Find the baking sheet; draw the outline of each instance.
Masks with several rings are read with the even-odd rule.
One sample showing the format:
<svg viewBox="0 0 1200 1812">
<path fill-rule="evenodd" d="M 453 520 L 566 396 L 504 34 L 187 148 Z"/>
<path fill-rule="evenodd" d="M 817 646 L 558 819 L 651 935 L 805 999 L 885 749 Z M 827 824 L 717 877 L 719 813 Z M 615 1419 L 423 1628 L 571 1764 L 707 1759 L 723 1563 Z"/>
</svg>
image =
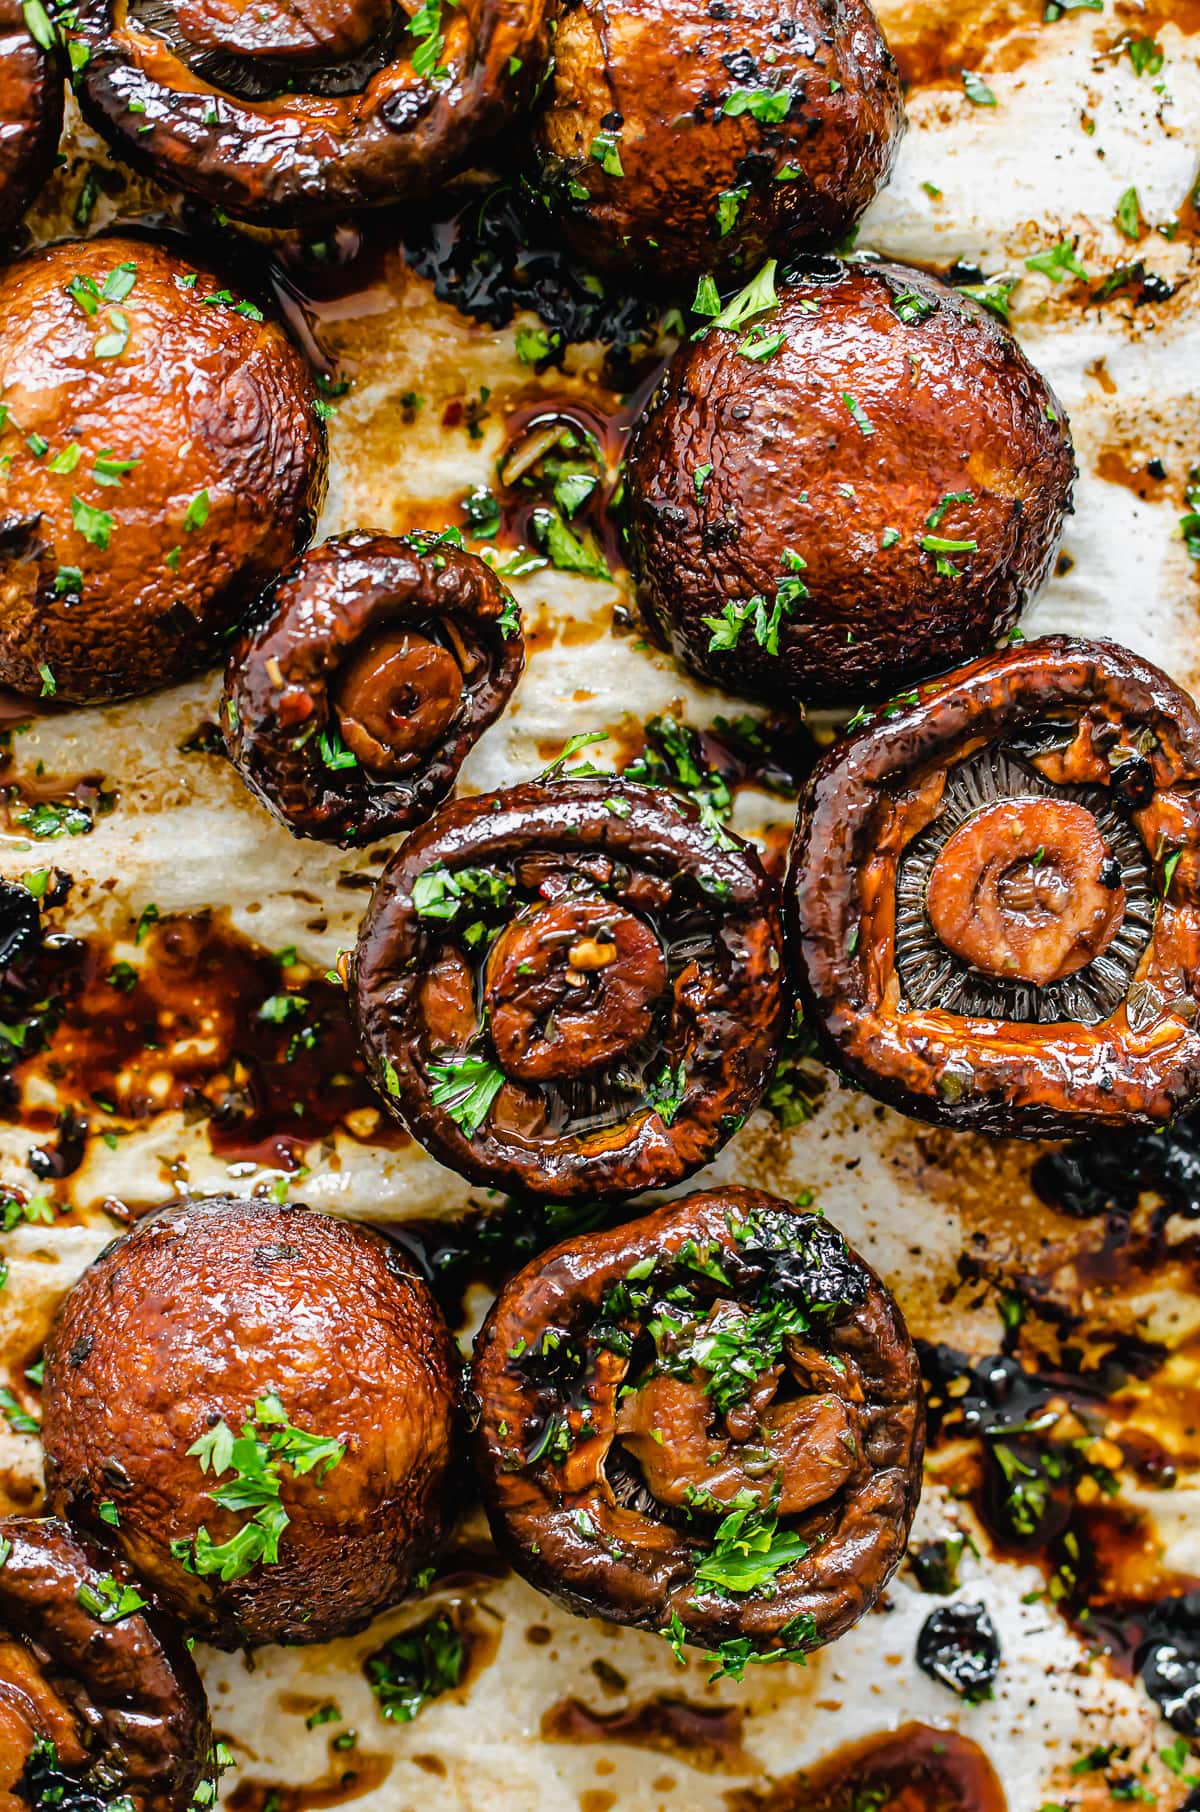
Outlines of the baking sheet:
<svg viewBox="0 0 1200 1812">
<path fill-rule="evenodd" d="M 199 1652 L 218 1727 L 237 1760 L 222 1790 L 241 1810 L 352 1802 L 364 1812 L 512 1808 L 521 1812 L 728 1812 L 805 1804 L 786 1780 L 849 1742 L 914 1721 L 961 1732 L 987 1752 L 1012 1812 L 1111 1805 L 1111 1780 L 1128 1775 L 1165 1810 L 1186 1797 L 1174 1737 L 1139 1684 L 1108 1664 L 1048 1600 L 1043 1567 L 996 1551 L 970 1505 L 973 1452 L 949 1440 L 934 1445 L 916 1538 L 969 1532 L 959 1596 L 987 1603 L 1004 1651 L 993 1700 L 968 1707 L 914 1667 L 915 1635 L 935 1603 L 903 1568 L 879 1611 L 806 1667 L 754 1669 L 744 1683 L 710 1685 L 702 1658 L 680 1667 L 659 1639 L 566 1616 L 514 1578 L 482 1575 L 469 1552 L 446 1585 L 347 1642 L 241 1659 Z M 1194 205 L 1200 130 L 1200 5 L 1114 3 L 1044 22 L 1042 0 L 885 1 L 879 13 L 910 82 L 910 127 L 893 183 L 864 221 L 858 249 L 945 268 L 957 260 L 1018 278 L 1012 321 L 1070 412 L 1082 473 L 1058 571 L 1028 614 L 1024 630 L 1112 635 L 1200 687 L 1199 574 L 1178 532 L 1188 468 L 1200 459 L 1200 318 Z M 814 1197 L 888 1280 L 918 1337 L 977 1357 L 998 1351 L 1007 1288 L 1077 1316 L 1088 1350 L 1133 1334 L 1166 1350 L 1145 1387 L 1112 1409 L 1115 1428 L 1131 1417 L 1175 1455 L 1178 1483 L 1164 1493 L 1122 1471 L 1119 1504 L 1137 1515 L 1130 1590 L 1183 1589 L 1200 1570 L 1197 1338 L 1200 1314 L 1186 1224 L 1100 1268 L 1110 1223 L 1056 1215 L 1029 1187 L 1036 1150 L 924 1130 L 828 1082 L 809 1121 L 788 1129 L 759 1111 L 706 1175 Z M 60 925 L 138 964 L 137 916 L 209 913 L 270 951 L 292 944 L 318 977 L 350 943 L 382 851 L 346 854 L 290 839 L 244 792 L 219 754 L 179 751 L 216 713 L 212 674 L 127 706 L 38 716 L 13 736 L 3 784 L 100 774 L 117 801 L 87 835 L 36 844 L 12 825 L 0 834 L 0 873 L 13 878 L 53 862 L 75 878 Z M 564 369 L 537 377 L 515 357 L 515 330 L 476 324 L 438 300 L 394 247 L 395 221 L 366 221 L 368 282 L 309 313 L 308 325 L 351 382 L 330 423 L 333 473 L 321 532 L 461 522 L 461 495 L 492 480 L 508 413 L 536 398 L 584 400 L 608 414 L 599 348 L 571 348 Z M 58 1297 L 118 1226 L 100 1203 L 136 1211 L 176 1193 L 278 1186 L 320 1208 L 388 1223 L 491 1205 L 411 1145 L 338 1130 L 303 1149 L 301 1182 L 279 1165 L 213 1151 L 208 1122 L 172 1108 L 90 1141 L 82 1167 L 47 1191 L 63 1214 L 54 1226 L 22 1226 L 0 1242 L 10 1275 L 0 1303 L 0 1356 L 18 1386 Z M 513 705 L 468 759 L 462 790 L 490 789 L 532 775 L 574 733 L 608 728 L 617 753 L 650 715 L 669 710 L 698 726 L 741 706 L 693 683 L 633 631 L 612 629 L 621 587 L 545 570 L 516 582 L 531 635 L 530 664 Z M 405 1726 L 382 1721 L 361 1670 L 364 1653 L 442 1604 L 454 1604 L 480 1638 L 468 1679 Z M 35 231 L 60 231 L 100 150 L 76 121 Z M 37 1439 L 0 1429 L 0 1504 L 33 1506 L 40 1486 Z M 790 804 L 751 787 L 738 793 L 736 826 L 759 836 L 789 821 Z M 1069 236 L 1093 282 L 1053 284 L 1024 260 Z M 0 1123 L 0 1180 L 30 1189 L 28 1126 Z M 567 1698 L 599 1716 L 630 1715 L 599 1742 L 559 1741 Z M 1103 277 L 1136 259 L 1164 281 L 1090 301 Z M 1148 232 L 1134 248 L 1114 223 L 1118 197 L 1136 184 Z M 143 184 L 99 201 L 92 227 L 154 203 Z M 52 1079 L 32 1072 L 25 1083 L 29 1122 L 57 1105 Z M 1163 68 L 1139 75 L 1123 43 L 1131 36 L 1159 42 Z M 969 103 L 961 68 L 979 71 L 998 97 L 995 109 Z M 664 1695 L 699 1709 L 708 1722 L 643 1714 Z M 477 439 L 454 415 L 489 391 Z M 307 1713 L 334 1702 L 340 1720 L 307 1729 Z M 1111 1744 L 1107 1763 L 1071 1770 Z"/>
</svg>

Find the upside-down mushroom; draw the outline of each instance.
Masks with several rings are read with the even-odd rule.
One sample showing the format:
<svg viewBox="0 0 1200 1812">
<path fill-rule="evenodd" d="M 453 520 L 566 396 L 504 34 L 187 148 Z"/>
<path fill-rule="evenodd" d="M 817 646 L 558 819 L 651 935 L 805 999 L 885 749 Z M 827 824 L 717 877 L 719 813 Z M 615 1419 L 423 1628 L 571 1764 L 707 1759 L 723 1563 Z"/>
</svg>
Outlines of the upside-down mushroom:
<svg viewBox="0 0 1200 1812">
<path fill-rule="evenodd" d="M 426 817 L 445 798 L 469 749 L 503 709 L 523 669 L 524 645 L 516 602 L 486 563 L 437 536 L 394 538 L 355 533 L 330 540 L 301 558 L 266 597 L 255 624 L 231 650 L 221 722 L 232 759 L 251 790 L 295 833 L 358 845 L 402 830 Z"/>
<path fill-rule="evenodd" d="M 63 120 L 64 79 L 58 42 L 46 11 L 38 6 L 23 5 L 21 0 L 0 0 L 0 238 L 10 232 L 37 194 L 53 166 Z"/>
<path fill-rule="evenodd" d="M 188 1812 L 208 1758 L 210 1734 L 206 1695 L 181 1635 L 122 1572 L 118 1576 L 61 1521 L 10 1517 L 0 1519 L 0 1812 L 24 1812 L 29 1807 L 88 1812 Z"/>
<path fill-rule="evenodd" d="M 981 660 L 877 711 L 858 735 L 834 747 L 812 776 L 799 816 L 787 886 L 792 953 L 806 1019 L 832 1062 L 868 1091 L 915 1117 L 993 1133 L 1036 1137 L 1164 1123 L 1200 1095 L 1200 716 L 1191 700 L 1154 666 L 1113 643 L 1047 637 Z"/>
<path fill-rule="evenodd" d="M 877 1278 L 827 1221 L 756 1190 L 725 1188 L 675 1201 L 639 1221 L 567 1241 L 531 1262 L 502 1292 L 478 1339 L 471 1384 L 481 1406 L 476 1459 L 496 1541 L 525 1577 L 578 1612 L 651 1629 L 720 1651 L 725 1664 L 803 1653 L 843 1633 L 871 1607 L 902 1557 L 920 1487 L 923 1417 L 918 1365 L 899 1310 Z"/>
<path fill-rule="evenodd" d="M 353 960 L 355 1013 L 372 1076 L 384 1100 L 429 1151 L 472 1181 L 552 1198 L 613 1197 L 676 1182 L 709 1160 L 758 1102 L 777 1052 L 785 1009 L 777 917 L 768 881 L 751 849 L 719 828 L 707 828 L 692 805 L 663 790 L 592 778 L 560 778 L 454 803 L 409 838 L 379 878 Z"/>
<path fill-rule="evenodd" d="M 1047 575 L 1071 501 L 1075 462 L 1063 409 L 1005 326 L 973 300 L 910 267 L 829 260 L 804 266 L 777 286 L 771 265 L 721 312 L 714 296 L 706 332 L 682 345 L 630 439 L 626 489 L 631 550 L 647 618 L 687 665 L 727 691 L 789 703 L 872 697 L 991 648 Z"/>
<path fill-rule="evenodd" d="M 298 1206 L 208 1197 L 180 1202 L 143 1221 L 107 1250 L 65 1298 L 45 1348 L 44 1434 L 49 1502 L 83 1529 L 106 1535 L 129 1565 L 204 1638 L 225 1647 L 324 1641 L 356 1629 L 399 1598 L 436 1551 L 456 1510 L 459 1362 L 452 1338 L 430 1293 L 382 1235 Z"/>
<path fill-rule="evenodd" d="M 67 32 L 81 65 L 76 82 L 83 112 L 126 161 L 238 217 L 291 226 L 316 223 L 365 207 L 422 199 L 479 155 L 494 136 L 521 113 L 544 71 L 549 39 L 547 0 L 430 0 L 405 6 L 382 0 L 84 0 L 71 11 Z"/>
<path fill-rule="evenodd" d="M 311 373 L 281 330 L 251 300 L 239 300 L 217 273 L 167 243 L 134 236 L 100 237 L 38 249 L 0 272 L 0 446 L 8 474 L 0 499 L 0 682 L 24 693 L 80 704 L 147 691 L 210 662 L 261 589 L 309 538 L 324 493 L 327 450 Z"/>
<path fill-rule="evenodd" d="M 569 243 L 593 264 L 681 291 L 705 271 L 726 278 L 750 272 L 768 254 L 834 243 L 846 235 L 889 175 L 904 124 L 899 74 L 867 0 L 790 0 L 765 10 L 741 0 L 615 0 L 570 0 L 559 22 L 546 105 L 535 121 L 543 193 Z"/>
</svg>

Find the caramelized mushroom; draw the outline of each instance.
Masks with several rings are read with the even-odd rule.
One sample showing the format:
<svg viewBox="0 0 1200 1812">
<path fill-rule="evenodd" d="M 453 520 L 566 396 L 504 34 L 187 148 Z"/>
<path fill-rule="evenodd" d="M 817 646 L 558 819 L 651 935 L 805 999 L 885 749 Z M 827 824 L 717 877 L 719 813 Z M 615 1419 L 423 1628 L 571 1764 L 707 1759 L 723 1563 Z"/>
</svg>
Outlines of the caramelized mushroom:
<svg viewBox="0 0 1200 1812">
<path fill-rule="evenodd" d="M 181 1636 L 128 1580 L 94 1558 L 63 1522 L 10 1517 L 0 1523 L 0 1812 L 21 1812 L 30 1806 L 63 1808 L 63 1812 L 188 1812 L 209 1753 L 209 1712 L 201 1683 Z"/>
<path fill-rule="evenodd" d="M 0 684 L 77 703 L 141 693 L 209 662 L 247 604 L 308 537 L 323 495 L 327 453 L 310 374 L 284 335 L 251 301 L 239 302 L 217 274 L 163 244 L 129 236 L 58 244 L 24 257 L 0 272 L 0 452 L 11 462 L 0 513 Z"/>
<path fill-rule="evenodd" d="M 210 1197 L 169 1206 L 111 1246 L 64 1300 L 45 1350 L 44 1435 L 50 1503 L 88 1530 L 105 1532 L 130 1565 L 205 1638 L 222 1646 L 320 1642 L 354 1630 L 397 1599 L 438 1548 L 453 1513 L 457 1486 L 456 1415 L 460 1379 L 456 1348 L 432 1297 L 380 1234 L 294 1205 Z"/>
<path fill-rule="evenodd" d="M 53 164 L 63 121 L 64 80 L 56 37 L 45 13 L 23 6 L 20 0 L 0 0 L 0 237 L 15 226 L 49 174 Z"/>
<path fill-rule="evenodd" d="M 689 667 L 727 690 L 787 702 L 871 697 L 992 647 L 1047 574 L 1071 500 L 1075 465 L 1064 411 L 1004 326 L 969 298 L 906 266 L 826 262 L 797 274 L 777 291 L 769 267 L 697 339 L 682 346 L 631 439 L 627 469 L 630 540 L 647 616 Z"/>
<path fill-rule="evenodd" d="M 768 883 L 752 850 L 722 830 L 705 828 L 693 806 L 662 790 L 589 778 L 560 778 L 454 804 L 409 838 L 383 872 L 361 931 L 355 959 L 355 1013 L 371 1071 L 384 1099 L 428 1150 L 471 1181 L 556 1199 L 621 1196 L 678 1181 L 710 1159 L 760 1099 L 778 1047 L 784 1010 L 777 916 Z"/>
<path fill-rule="evenodd" d="M 998 1134 L 1037 1136 L 1166 1122 L 1200 1094 L 1200 809 L 1200 713 L 1158 669 L 1115 644 L 1048 637 L 980 661 L 887 706 L 818 766 L 801 807 L 788 882 L 793 954 L 806 1017 L 833 1062 L 869 1091 L 916 1117 Z"/>
<path fill-rule="evenodd" d="M 769 253 L 836 241 L 845 236 L 888 177 L 904 124 L 899 75 L 867 0 L 792 0 L 764 10 L 740 0 L 715 8 L 703 0 L 620 0 L 617 5 L 571 0 L 559 21 L 548 101 L 535 126 L 545 194 L 570 244 L 593 263 L 680 289 L 705 271 L 726 277 L 751 270 Z"/>
<path fill-rule="evenodd" d="M 249 788 L 295 833 L 355 844 L 393 834 L 425 818 L 450 790 L 463 760 L 482 732 L 500 715 L 523 669 L 524 645 L 515 601 L 485 562 L 435 536 L 403 539 L 350 533 L 305 554 L 269 593 L 258 622 L 234 647 L 227 672 L 222 722 L 231 757 Z"/>
<path fill-rule="evenodd" d="M 872 1271 L 827 1221 L 758 1191 L 730 1187 L 668 1204 L 640 1221 L 565 1242 L 529 1264 L 503 1291 L 478 1338 L 472 1382 L 482 1408 L 476 1451 L 484 1496 L 497 1543 L 525 1577 L 575 1610 L 720 1649 L 724 1666 L 800 1654 L 842 1634 L 870 1608 L 900 1561 L 919 1494 L 924 1419 L 917 1362 L 899 1310 Z"/>
<path fill-rule="evenodd" d="M 130 164 L 242 218 L 298 225 L 330 219 L 349 210 L 424 198 L 480 152 L 529 100 L 545 65 L 548 43 L 547 0 L 431 0 L 402 7 L 387 0 L 254 0 L 81 0 L 67 34 L 86 58 L 77 83 L 84 114 Z"/>
</svg>

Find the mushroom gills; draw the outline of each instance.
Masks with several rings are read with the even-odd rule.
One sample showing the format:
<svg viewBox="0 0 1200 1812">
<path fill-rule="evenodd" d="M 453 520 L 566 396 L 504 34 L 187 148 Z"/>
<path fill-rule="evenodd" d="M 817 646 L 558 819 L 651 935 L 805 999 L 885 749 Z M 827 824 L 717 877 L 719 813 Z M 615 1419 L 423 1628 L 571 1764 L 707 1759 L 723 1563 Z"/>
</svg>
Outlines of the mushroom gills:
<svg viewBox="0 0 1200 1812">
<path fill-rule="evenodd" d="M 1027 760 L 1009 748 L 986 748 L 957 765 L 948 776 L 936 818 L 906 848 L 898 867 L 896 894 L 896 966 L 905 1010 L 937 1009 L 952 1014 L 1019 1023 L 1097 1025 L 1115 1011 L 1127 994 L 1154 928 L 1155 902 L 1145 849 L 1134 827 L 1103 788 L 1053 785 Z M 1078 836 L 1085 813 L 1095 842 L 1116 865 L 1102 880 L 1114 900 L 1123 892 L 1125 911 L 1102 918 L 1094 956 L 1052 979 L 1034 980 L 1024 975 L 1005 976 L 980 967 L 943 943 L 934 924 L 946 925 L 938 911 L 935 871 L 953 837 L 1000 806 L 1021 804 L 1037 807 L 1048 801 L 1058 804 L 1064 819 Z M 1049 874 L 1041 880 L 1033 863 L 1022 861 L 998 877 L 1005 908 L 1018 915 L 1047 905 L 1053 892 L 1070 892 L 1068 884 Z"/>
<path fill-rule="evenodd" d="M 382 25 L 347 54 L 325 51 L 320 62 L 312 62 L 312 50 L 305 54 L 260 55 L 233 48 L 212 49 L 199 46 L 185 30 L 174 0 L 130 0 L 127 17 L 131 25 L 158 38 L 203 82 L 235 98 L 251 102 L 267 101 L 298 92 L 332 98 L 363 92 L 377 74 L 404 54 L 404 40 L 409 31 L 409 17 L 398 7 L 393 7 Z"/>
</svg>

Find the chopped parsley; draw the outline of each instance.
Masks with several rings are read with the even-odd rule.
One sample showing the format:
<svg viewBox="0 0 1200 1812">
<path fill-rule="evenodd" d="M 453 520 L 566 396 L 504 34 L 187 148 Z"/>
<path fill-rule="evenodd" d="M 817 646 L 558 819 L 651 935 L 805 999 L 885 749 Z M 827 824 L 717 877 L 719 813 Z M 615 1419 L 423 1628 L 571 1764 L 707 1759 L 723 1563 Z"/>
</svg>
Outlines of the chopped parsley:
<svg viewBox="0 0 1200 1812">
<path fill-rule="evenodd" d="M 619 134 L 610 130 L 600 130 L 594 137 L 589 148 L 589 157 L 598 163 L 605 174 L 617 177 L 624 176 L 619 147 Z"/>
<path fill-rule="evenodd" d="M 969 101 L 976 106 L 997 107 L 997 98 L 994 92 L 980 76 L 971 70 L 963 69 L 961 75 L 964 93 Z"/>
<path fill-rule="evenodd" d="M 727 117 L 736 117 L 747 114 L 760 123 L 776 124 L 785 120 L 791 108 L 794 97 L 791 90 L 785 88 L 780 90 L 757 89 L 737 89 L 727 97 L 720 108 L 720 113 Z"/>
<path fill-rule="evenodd" d="M 1090 280 L 1087 272 L 1077 257 L 1074 240 L 1065 237 L 1052 247 L 1025 259 L 1026 268 L 1046 275 L 1056 286 L 1070 274 L 1085 282 Z"/>
<path fill-rule="evenodd" d="M 408 30 L 418 44 L 411 57 L 411 64 L 415 74 L 423 78 L 427 77 L 438 82 L 445 80 L 450 72 L 440 64 L 445 44 L 444 34 L 441 28 L 441 0 L 423 0 L 423 4 L 408 22 Z"/>
<path fill-rule="evenodd" d="M 467 1657 L 461 1632 L 447 1614 L 442 1613 L 401 1632 L 365 1659 L 364 1670 L 383 1717 L 389 1721 L 411 1723 L 429 1700 L 457 1687 L 462 1677 Z"/>
<path fill-rule="evenodd" d="M 97 1579 L 94 1587 L 85 1581 L 76 1591 L 76 1600 L 87 1613 L 103 1624 L 116 1624 L 146 1608 L 147 1601 L 131 1586 L 119 1584 L 110 1574 Z"/>
<path fill-rule="evenodd" d="M 779 1572 L 803 1559 L 810 1547 L 796 1532 L 778 1530 L 777 1518 L 773 1510 L 739 1506 L 724 1517 L 715 1531 L 713 1548 L 696 1570 L 695 1584 L 716 1590 L 720 1596 L 755 1594 L 772 1585 Z"/>
<path fill-rule="evenodd" d="M 218 1507 L 234 1512 L 251 1512 L 249 1520 L 227 1541 L 217 1545 L 202 1524 L 192 1543 L 185 1539 L 172 1541 L 171 1551 L 187 1571 L 203 1577 L 217 1574 L 225 1583 L 243 1577 L 258 1566 L 278 1563 L 280 1539 L 291 1521 L 279 1498 L 285 1464 L 298 1477 L 319 1469 L 322 1478 L 339 1464 L 346 1450 L 340 1442 L 291 1425 L 277 1395 L 269 1393 L 256 1400 L 252 1418 L 245 1421 L 237 1437 L 222 1418 L 186 1450 L 199 1461 L 202 1472 L 231 1477 L 208 1494 Z"/>
<path fill-rule="evenodd" d="M 865 436 L 872 436 L 875 432 L 874 426 L 863 407 L 851 393 L 843 392 L 840 396 L 856 425 Z"/>
<path fill-rule="evenodd" d="M 687 1081 L 685 1064 L 681 1061 L 675 1069 L 668 1063 L 650 1084 L 647 1094 L 647 1103 L 667 1128 L 672 1125 L 686 1093 Z"/>
<path fill-rule="evenodd" d="M 745 201 L 750 192 L 750 184 L 745 184 L 722 192 L 718 195 L 715 215 L 716 231 L 719 238 L 727 237 L 735 226 Z"/>
<path fill-rule="evenodd" d="M 470 867 L 459 870 L 450 870 L 439 864 L 424 870 L 414 882 L 412 893 L 413 906 L 419 917 L 447 922 L 454 921 L 462 909 L 501 908 L 507 901 L 513 884 L 507 876 L 482 867 Z"/>
<path fill-rule="evenodd" d="M 92 545 L 103 551 L 108 549 L 114 522 L 113 515 L 89 505 L 77 496 L 72 496 L 71 501 L 72 519 L 75 529 Z"/>
<path fill-rule="evenodd" d="M 430 1098 L 433 1106 L 444 1109 L 466 1137 L 472 1138 L 486 1119 L 493 1103 L 505 1080 L 503 1072 L 487 1058 L 477 1054 L 461 1053 L 428 1065 L 428 1073 L 433 1085 Z"/>
</svg>

